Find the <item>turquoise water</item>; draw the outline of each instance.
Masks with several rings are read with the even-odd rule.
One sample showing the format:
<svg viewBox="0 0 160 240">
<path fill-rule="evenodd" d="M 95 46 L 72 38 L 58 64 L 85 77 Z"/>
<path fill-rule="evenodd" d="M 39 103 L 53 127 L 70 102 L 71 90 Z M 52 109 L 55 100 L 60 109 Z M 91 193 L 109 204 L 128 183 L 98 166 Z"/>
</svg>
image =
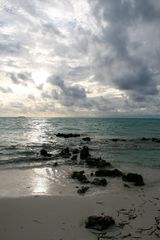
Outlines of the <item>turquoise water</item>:
<svg viewBox="0 0 160 240">
<path fill-rule="evenodd" d="M 160 139 L 160 119 L 116 119 L 94 118 L 0 118 L 0 168 L 9 167 L 13 168 L 16 167 L 29 167 L 49 164 L 49 162 L 45 161 L 41 158 L 39 152 L 42 147 L 54 155 L 52 160 L 55 160 L 56 156 L 64 147 L 68 146 L 72 148 L 75 147 L 81 147 L 86 144 L 82 139 L 83 136 L 90 136 L 92 141 L 88 144 L 92 154 L 96 157 L 100 156 L 109 161 L 119 163 L 128 163 L 145 166 L 156 167 L 160 167 L 160 143 L 152 140 L 152 138 Z M 79 133 L 83 135 L 79 138 L 66 139 L 58 138 L 54 135 L 59 132 L 64 133 Z M 120 141 L 111 141 L 116 138 Z M 147 140 L 142 140 L 142 138 L 147 138 Z"/>
</svg>

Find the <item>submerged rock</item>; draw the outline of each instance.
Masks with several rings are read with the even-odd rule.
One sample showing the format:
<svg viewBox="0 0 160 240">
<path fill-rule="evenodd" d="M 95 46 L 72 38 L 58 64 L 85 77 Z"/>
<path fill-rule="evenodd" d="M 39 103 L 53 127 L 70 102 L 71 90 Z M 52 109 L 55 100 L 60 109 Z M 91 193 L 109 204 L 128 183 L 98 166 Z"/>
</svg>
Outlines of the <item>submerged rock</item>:
<svg viewBox="0 0 160 240">
<path fill-rule="evenodd" d="M 81 139 L 84 141 L 91 141 L 91 138 L 89 137 L 85 137 Z"/>
<path fill-rule="evenodd" d="M 127 140 L 125 139 L 121 138 L 123 139 L 119 138 L 112 138 L 111 141 L 114 142 L 119 142 L 117 141 L 125 142 Z"/>
<path fill-rule="evenodd" d="M 119 169 L 107 170 L 103 169 L 105 170 L 99 170 L 95 172 L 95 175 L 99 177 L 103 177 L 107 176 L 110 177 L 119 177 L 123 176 L 123 174 Z"/>
<path fill-rule="evenodd" d="M 81 188 L 77 190 L 77 193 L 80 194 L 85 194 L 89 189 L 89 187 L 87 186 L 82 186 Z"/>
<path fill-rule="evenodd" d="M 82 150 L 80 152 L 80 159 L 86 159 L 90 157 L 89 149 L 88 146 L 84 146 Z"/>
<path fill-rule="evenodd" d="M 144 137 L 140 139 L 142 140 L 140 141 L 146 141 L 150 139 Z"/>
<path fill-rule="evenodd" d="M 76 148 L 72 150 L 73 155 L 74 154 L 78 154 L 80 151 L 80 150 Z"/>
<path fill-rule="evenodd" d="M 158 143 L 160 143 L 160 139 L 156 138 L 152 138 L 152 141 Z"/>
<path fill-rule="evenodd" d="M 61 157 L 65 158 L 69 158 L 71 155 L 69 148 L 68 147 L 64 149 L 63 149 L 60 154 Z"/>
<path fill-rule="evenodd" d="M 119 140 L 115 138 L 110 140 L 114 141 L 112 142 L 117 142 Z"/>
<path fill-rule="evenodd" d="M 125 181 L 132 182 L 136 185 L 134 186 L 143 186 L 144 185 L 144 181 L 142 176 L 140 174 L 134 173 L 129 173 L 125 175 L 124 174 L 122 178 L 124 182 Z"/>
<path fill-rule="evenodd" d="M 75 161 L 76 159 L 77 161 L 77 155 L 73 155 L 71 158 L 71 160 Z"/>
<path fill-rule="evenodd" d="M 85 224 L 85 227 L 90 229 L 94 229 L 100 231 L 106 230 L 109 227 L 115 224 L 115 222 L 113 218 L 109 216 L 89 216 Z"/>
<path fill-rule="evenodd" d="M 127 184 L 124 184 L 124 187 L 129 188 L 131 187 Z"/>
<path fill-rule="evenodd" d="M 76 134 L 70 133 L 66 134 L 68 133 L 58 133 L 57 135 L 56 133 L 56 137 L 70 138 L 73 137 L 80 137 L 80 134 Z"/>
<path fill-rule="evenodd" d="M 76 179 L 80 182 L 84 184 L 88 184 L 89 182 L 89 181 L 86 176 L 85 177 L 84 171 L 75 171 L 71 174 L 71 178 Z"/>
<path fill-rule="evenodd" d="M 94 178 L 94 180 L 90 183 L 98 186 L 106 186 L 107 184 L 107 182 L 105 178 L 100 179 L 98 178 Z"/>
<path fill-rule="evenodd" d="M 100 158 L 92 158 L 90 157 L 86 159 L 86 164 L 91 167 L 103 168 L 104 167 L 111 167 L 111 163 L 107 162 L 104 160 Z"/>
<path fill-rule="evenodd" d="M 45 157 L 51 157 L 52 155 L 48 153 L 45 149 L 41 149 L 40 154 Z"/>
</svg>

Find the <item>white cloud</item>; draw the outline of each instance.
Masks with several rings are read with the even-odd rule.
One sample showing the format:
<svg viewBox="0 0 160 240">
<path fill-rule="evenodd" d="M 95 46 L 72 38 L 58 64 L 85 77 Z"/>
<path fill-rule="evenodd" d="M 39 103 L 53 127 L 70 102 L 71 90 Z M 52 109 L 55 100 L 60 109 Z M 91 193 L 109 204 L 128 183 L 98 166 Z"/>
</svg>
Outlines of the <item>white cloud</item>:
<svg viewBox="0 0 160 240">
<path fill-rule="evenodd" d="M 3 107 L 1 113 L 12 115 L 20 113 L 22 111 L 28 115 L 42 115 L 44 114 L 50 116 L 61 115 L 105 115 L 130 114 L 131 112 L 137 114 L 147 114 L 145 113 L 157 114 L 159 102 L 159 97 L 160 41 L 159 43 L 160 31 L 159 27 L 160 19 L 160 5 L 158 1 L 154 0 L 143 0 L 139 1 L 131 0 L 100 0 L 82 0 L 78 1 L 70 0 L 64 0 L 60 1 L 52 0 L 35 0 L 31 1 L 27 0 L 6 0 L 0 2 L 0 73 L 1 93 L 0 100 Z M 56 82 L 55 78 L 51 85 L 47 79 L 51 79 L 51 76 L 57 76 L 62 81 Z"/>
</svg>

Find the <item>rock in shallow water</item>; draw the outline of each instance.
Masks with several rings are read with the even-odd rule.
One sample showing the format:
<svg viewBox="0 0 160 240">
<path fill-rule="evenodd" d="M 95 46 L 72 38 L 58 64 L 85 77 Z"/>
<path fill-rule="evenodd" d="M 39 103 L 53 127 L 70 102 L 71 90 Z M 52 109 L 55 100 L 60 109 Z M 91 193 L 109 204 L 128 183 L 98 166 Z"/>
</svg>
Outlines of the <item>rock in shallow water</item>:
<svg viewBox="0 0 160 240">
<path fill-rule="evenodd" d="M 144 185 L 144 181 L 142 176 L 139 174 L 133 173 L 129 173 L 125 175 L 123 175 L 122 179 L 125 181 L 132 182 L 136 185 L 134 186 L 143 186 Z"/>
<path fill-rule="evenodd" d="M 91 141 L 91 138 L 89 137 L 85 137 L 81 139 L 84 141 Z"/>
<path fill-rule="evenodd" d="M 86 159 L 86 162 L 88 166 L 93 167 L 101 168 L 106 167 L 111 167 L 111 163 L 107 162 L 104 160 L 100 158 L 94 158 L 90 157 Z"/>
<path fill-rule="evenodd" d="M 99 177 L 106 177 L 104 176 L 113 177 L 120 177 L 124 174 L 118 169 L 108 170 L 103 169 L 105 170 L 99 170 L 95 172 L 95 175 Z"/>
<path fill-rule="evenodd" d="M 76 148 L 72 150 L 73 155 L 74 154 L 78 154 L 80 151 L 80 150 Z"/>
<path fill-rule="evenodd" d="M 80 182 L 84 184 L 88 184 L 89 182 L 89 181 L 85 175 L 84 176 L 84 171 L 75 171 L 71 174 L 71 178 L 76 179 Z"/>
<path fill-rule="evenodd" d="M 63 133 L 59 133 L 55 135 L 57 136 L 56 137 L 70 138 L 73 137 L 80 137 L 80 134 L 76 134 L 70 133 L 67 134 Z"/>
<path fill-rule="evenodd" d="M 68 147 L 64 149 L 63 149 L 60 154 L 61 157 L 65 158 L 69 158 L 71 155 L 69 148 Z"/>
<path fill-rule="evenodd" d="M 52 155 L 48 153 L 45 149 L 41 149 L 40 153 L 41 155 L 42 156 L 47 157 L 51 157 Z"/>
<path fill-rule="evenodd" d="M 107 182 L 105 178 L 100 179 L 98 178 L 94 178 L 94 180 L 90 183 L 98 186 L 106 186 L 107 184 Z"/>
<path fill-rule="evenodd" d="M 115 224 L 115 222 L 113 218 L 109 216 L 89 216 L 85 224 L 85 227 L 90 229 L 94 229 L 100 231 L 106 230 L 109 226 L 111 226 Z"/>
<path fill-rule="evenodd" d="M 90 156 L 89 150 L 88 146 L 84 146 L 82 150 L 80 152 L 80 159 L 84 160 L 85 159 L 89 158 Z"/>
<path fill-rule="evenodd" d="M 77 155 L 73 155 L 71 158 L 71 160 L 75 161 L 76 159 L 77 161 Z"/>
</svg>

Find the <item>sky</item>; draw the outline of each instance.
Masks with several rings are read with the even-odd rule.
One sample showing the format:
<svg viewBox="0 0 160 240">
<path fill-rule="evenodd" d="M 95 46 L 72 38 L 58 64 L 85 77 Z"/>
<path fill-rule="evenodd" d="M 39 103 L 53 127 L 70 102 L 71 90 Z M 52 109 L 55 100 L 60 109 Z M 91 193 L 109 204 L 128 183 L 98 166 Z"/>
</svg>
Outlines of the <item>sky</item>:
<svg viewBox="0 0 160 240">
<path fill-rule="evenodd" d="M 114 116 L 158 116 L 160 103 L 160 0 L 154 0 L 42 0 L 0 0 L 0 116 L 17 116 L 21 115 L 28 116 L 56 117 L 71 116 L 107 117 Z"/>
</svg>

